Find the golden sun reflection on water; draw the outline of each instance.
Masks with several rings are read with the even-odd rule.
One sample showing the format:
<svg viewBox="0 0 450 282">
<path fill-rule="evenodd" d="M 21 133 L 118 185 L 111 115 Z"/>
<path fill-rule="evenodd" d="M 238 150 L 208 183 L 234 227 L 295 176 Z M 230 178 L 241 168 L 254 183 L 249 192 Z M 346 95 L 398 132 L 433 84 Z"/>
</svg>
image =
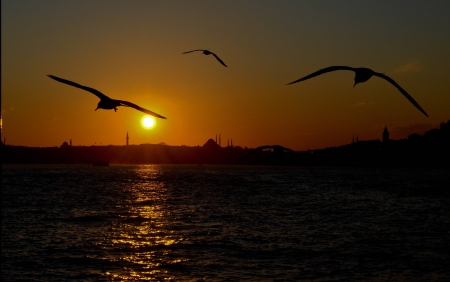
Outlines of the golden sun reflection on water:
<svg viewBox="0 0 450 282">
<path fill-rule="evenodd" d="M 178 244 L 184 240 L 180 234 L 176 234 L 170 227 L 174 225 L 170 222 L 167 200 L 168 196 L 167 189 L 164 183 L 161 179 L 163 172 L 160 166 L 149 165 L 136 167 L 135 172 L 136 179 L 125 187 L 128 195 L 124 205 L 128 209 L 121 217 L 122 219 L 114 226 L 112 226 L 108 244 L 117 249 L 127 251 L 128 255 L 108 259 L 116 261 L 128 262 L 126 264 L 132 266 L 125 268 L 119 273 L 106 272 L 110 279 L 127 280 L 154 280 L 157 275 L 171 276 L 160 266 L 174 265 L 182 262 L 182 259 L 171 257 L 171 253 L 170 246 Z"/>
</svg>

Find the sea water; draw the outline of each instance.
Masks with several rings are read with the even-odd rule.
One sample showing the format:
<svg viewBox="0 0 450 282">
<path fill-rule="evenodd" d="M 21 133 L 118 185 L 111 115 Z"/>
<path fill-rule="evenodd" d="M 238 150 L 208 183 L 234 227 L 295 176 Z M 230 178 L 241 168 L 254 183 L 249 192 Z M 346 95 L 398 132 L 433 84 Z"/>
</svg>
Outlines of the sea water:
<svg viewBox="0 0 450 282">
<path fill-rule="evenodd" d="M 376 168 L 343 168 L 313 167 L 311 171 L 303 167 L 188 165 L 121 165 L 105 167 L 82 165 L 3 165 L 1 176 L 2 227 L 1 244 L 1 277 L 2 281 L 210 281 L 450 281 L 450 169 Z"/>
</svg>

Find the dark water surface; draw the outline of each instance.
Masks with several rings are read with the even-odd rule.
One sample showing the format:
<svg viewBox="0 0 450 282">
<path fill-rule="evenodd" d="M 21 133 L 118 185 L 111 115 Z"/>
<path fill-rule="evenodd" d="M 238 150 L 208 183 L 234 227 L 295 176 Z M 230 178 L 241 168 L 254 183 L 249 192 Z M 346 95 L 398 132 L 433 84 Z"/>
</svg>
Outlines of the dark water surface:
<svg viewBox="0 0 450 282">
<path fill-rule="evenodd" d="M 3 165 L 1 176 L 2 229 L 1 242 L 1 281 L 140 281 L 144 280 L 205 281 L 450 281 L 450 169 L 313 168 L 314 174 L 302 167 L 218 166 L 178 165 L 138 165 L 99 167 L 80 165 Z"/>
</svg>

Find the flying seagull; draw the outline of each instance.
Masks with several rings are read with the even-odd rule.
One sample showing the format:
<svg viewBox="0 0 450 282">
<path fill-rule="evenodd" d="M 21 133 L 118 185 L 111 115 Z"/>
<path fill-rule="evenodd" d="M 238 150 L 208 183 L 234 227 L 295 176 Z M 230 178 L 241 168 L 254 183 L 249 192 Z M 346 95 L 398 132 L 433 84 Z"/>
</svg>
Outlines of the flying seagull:
<svg viewBox="0 0 450 282">
<path fill-rule="evenodd" d="M 225 63 L 214 53 L 209 51 L 210 50 L 199 49 L 195 49 L 197 50 L 193 50 L 181 53 L 184 54 L 189 53 L 197 51 L 201 51 L 204 53 L 202 54 L 208 55 L 212 54 L 223 66 L 227 67 Z"/>
<path fill-rule="evenodd" d="M 331 67 L 324 68 L 304 77 L 289 83 L 286 85 L 292 84 L 303 81 L 328 72 L 339 70 L 349 70 L 355 72 L 355 76 L 354 81 L 355 81 L 354 86 L 359 83 L 365 82 L 373 76 L 377 76 L 384 79 L 389 82 L 397 88 L 411 103 L 425 115 L 428 117 L 428 115 L 412 97 L 391 78 L 382 73 L 378 73 L 370 69 L 366 68 L 356 68 L 345 66 L 329 66 Z"/>
<path fill-rule="evenodd" d="M 114 111 L 118 111 L 116 107 L 121 106 L 131 107 L 135 109 L 145 113 L 149 115 L 164 119 L 167 118 L 158 114 L 143 108 L 139 107 L 139 106 L 127 101 L 119 100 L 112 99 L 95 89 L 85 86 L 78 84 L 74 82 L 57 77 L 52 75 L 47 75 L 51 78 L 57 81 L 88 91 L 100 98 L 100 102 L 95 110 L 99 109 L 105 109 L 107 110 L 114 109 Z"/>
</svg>

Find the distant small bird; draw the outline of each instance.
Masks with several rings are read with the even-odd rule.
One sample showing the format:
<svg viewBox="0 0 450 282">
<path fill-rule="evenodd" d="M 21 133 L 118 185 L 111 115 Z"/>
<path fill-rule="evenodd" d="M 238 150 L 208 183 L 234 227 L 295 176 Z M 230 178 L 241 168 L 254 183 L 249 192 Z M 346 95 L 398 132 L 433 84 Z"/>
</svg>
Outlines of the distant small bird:
<svg viewBox="0 0 450 282">
<path fill-rule="evenodd" d="M 209 51 L 210 50 L 198 49 L 196 50 L 194 50 L 181 53 L 184 54 L 189 53 L 197 51 L 201 51 L 204 53 L 202 54 L 208 55 L 212 54 L 223 66 L 227 67 L 225 63 L 214 53 Z"/>
<path fill-rule="evenodd" d="M 329 66 L 331 67 L 324 68 L 311 74 L 299 79 L 289 83 L 286 85 L 292 84 L 303 81 L 328 72 L 339 70 L 349 70 L 355 72 L 355 76 L 354 81 L 355 81 L 354 86 L 359 83 L 365 82 L 370 79 L 373 75 L 377 76 L 386 80 L 396 87 L 411 103 L 425 115 L 428 117 L 428 115 L 412 97 L 391 78 L 381 73 L 378 73 L 370 69 L 366 68 L 356 68 L 345 66 Z"/>
<path fill-rule="evenodd" d="M 85 90 L 92 93 L 101 99 L 96 109 L 104 109 L 108 110 L 113 109 L 116 111 L 118 106 L 124 106 L 131 107 L 135 109 L 145 113 L 159 118 L 165 119 L 167 118 L 158 114 L 143 108 L 139 107 L 139 106 L 127 101 L 119 100 L 112 99 L 95 89 L 88 87 L 80 85 L 74 82 L 57 77 L 52 75 L 47 75 L 51 78 L 57 81 Z"/>
</svg>

